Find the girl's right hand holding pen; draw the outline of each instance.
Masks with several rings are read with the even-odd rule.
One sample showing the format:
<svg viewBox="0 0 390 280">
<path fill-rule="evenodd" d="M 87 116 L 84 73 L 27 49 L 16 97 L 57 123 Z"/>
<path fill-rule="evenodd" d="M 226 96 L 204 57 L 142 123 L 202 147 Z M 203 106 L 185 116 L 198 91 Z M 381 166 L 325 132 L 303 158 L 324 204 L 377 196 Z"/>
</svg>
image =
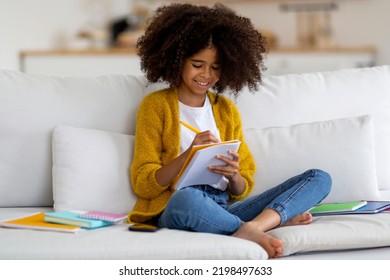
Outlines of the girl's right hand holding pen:
<svg viewBox="0 0 390 280">
<path fill-rule="evenodd" d="M 213 143 L 218 143 L 221 141 L 211 133 L 212 132 L 208 130 L 196 134 L 196 135 L 192 143 L 190 148 L 194 145 L 208 144 Z"/>
<path fill-rule="evenodd" d="M 181 124 L 195 133 L 196 133 L 196 135 L 190 147 L 190 148 L 194 145 L 200 145 L 202 144 L 217 143 L 221 141 L 213 135 L 209 130 L 203 132 L 191 125 L 183 121 L 180 121 Z"/>
</svg>

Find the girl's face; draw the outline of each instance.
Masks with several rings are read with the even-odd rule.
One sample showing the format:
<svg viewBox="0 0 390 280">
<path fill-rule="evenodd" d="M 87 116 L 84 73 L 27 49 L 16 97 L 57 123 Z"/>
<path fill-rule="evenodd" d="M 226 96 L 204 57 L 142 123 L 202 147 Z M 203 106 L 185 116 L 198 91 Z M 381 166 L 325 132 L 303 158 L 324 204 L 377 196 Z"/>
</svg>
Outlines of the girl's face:
<svg viewBox="0 0 390 280">
<path fill-rule="evenodd" d="M 183 67 L 182 76 L 182 81 L 178 89 L 179 97 L 180 101 L 186 104 L 186 101 L 204 99 L 207 90 L 211 88 L 219 81 L 220 75 L 220 65 L 218 61 L 218 57 L 217 50 L 213 47 L 209 48 L 206 48 L 186 59 Z M 191 103 L 186 105 L 192 105 Z M 198 105 L 202 107 L 202 104 Z"/>
</svg>

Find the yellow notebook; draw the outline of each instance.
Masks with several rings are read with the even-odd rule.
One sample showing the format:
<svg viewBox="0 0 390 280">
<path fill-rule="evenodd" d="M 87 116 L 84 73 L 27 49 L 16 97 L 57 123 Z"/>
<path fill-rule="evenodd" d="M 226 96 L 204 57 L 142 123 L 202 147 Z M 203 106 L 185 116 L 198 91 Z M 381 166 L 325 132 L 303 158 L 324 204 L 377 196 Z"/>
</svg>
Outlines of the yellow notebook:
<svg viewBox="0 0 390 280">
<path fill-rule="evenodd" d="M 4 227 L 13 228 L 29 229 L 40 230 L 52 231 L 67 232 L 74 233 L 78 232 L 82 230 L 81 228 L 76 226 L 64 225 L 46 222 L 44 220 L 44 213 L 40 212 L 32 215 L 16 219 L 0 222 L 0 226 Z"/>
<path fill-rule="evenodd" d="M 208 168 L 208 166 L 215 165 L 221 165 L 226 164 L 220 160 L 216 159 L 216 155 L 220 155 L 228 157 L 232 157 L 228 153 L 230 150 L 237 151 L 241 142 L 238 140 L 232 140 L 223 142 L 198 145 L 193 146 L 189 155 L 187 158 L 173 184 L 176 191 L 186 186 L 207 184 L 208 185 L 216 185 L 223 176 L 219 174 L 211 172 Z"/>
</svg>

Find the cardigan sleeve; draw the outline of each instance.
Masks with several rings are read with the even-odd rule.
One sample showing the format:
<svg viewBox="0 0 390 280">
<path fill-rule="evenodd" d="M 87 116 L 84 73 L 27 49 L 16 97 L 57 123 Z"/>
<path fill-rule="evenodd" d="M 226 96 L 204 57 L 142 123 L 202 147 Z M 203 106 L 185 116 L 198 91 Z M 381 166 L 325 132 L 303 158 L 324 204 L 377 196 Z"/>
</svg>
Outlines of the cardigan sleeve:
<svg viewBox="0 0 390 280">
<path fill-rule="evenodd" d="M 244 180 L 246 184 L 246 187 L 243 193 L 237 196 L 230 194 L 230 197 L 232 201 L 241 200 L 249 195 L 249 193 L 253 190 L 254 186 L 254 181 L 253 177 L 256 170 L 255 165 L 254 159 L 245 140 L 242 129 L 242 125 L 240 115 L 236 108 L 235 116 L 236 114 L 235 128 L 236 138 L 240 140 L 241 144 L 238 152 L 240 156 L 239 171 Z"/>
<path fill-rule="evenodd" d="M 214 115 L 220 130 L 223 134 L 223 140 L 230 140 L 237 139 L 241 141 L 241 145 L 240 146 L 238 152 L 240 156 L 239 171 L 245 182 L 246 187 L 243 193 L 239 195 L 234 195 L 230 194 L 230 200 L 233 201 L 241 200 L 248 196 L 254 187 L 254 181 L 253 177 L 256 170 L 254 159 L 245 140 L 244 135 L 242 129 L 242 123 L 240 114 L 236 106 L 233 101 L 222 96 L 221 95 L 220 99 L 214 109 Z M 227 119 L 226 116 L 230 116 Z"/>
<path fill-rule="evenodd" d="M 134 192 L 141 198 L 147 199 L 149 200 L 157 197 L 169 188 L 169 186 L 161 186 L 157 181 L 155 177 L 155 173 L 163 165 L 161 157 L 163 149 L 162 137 L 164 120 L 164 108 L 160 104 L 164 103 L 151 96 L 146 96 L 140 105 L 137 115 L 137 122 L 135 140 L 133 161 L 131 167 L 131 180 Z"/>
</svg>

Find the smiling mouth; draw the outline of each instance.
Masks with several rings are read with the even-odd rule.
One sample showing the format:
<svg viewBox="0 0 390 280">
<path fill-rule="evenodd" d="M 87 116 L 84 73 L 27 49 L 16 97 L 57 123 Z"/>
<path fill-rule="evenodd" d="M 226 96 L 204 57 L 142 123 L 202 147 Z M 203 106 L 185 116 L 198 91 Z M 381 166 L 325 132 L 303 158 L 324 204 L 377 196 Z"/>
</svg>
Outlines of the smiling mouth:
<svg viewBox="0 0 390 280">
<path fill-rule="evenodd" d="M 203 87 L 207 87 L 210 83 L 209 82 L 205 82 L 195 81 L 199 86 Z"/>
</svg>

